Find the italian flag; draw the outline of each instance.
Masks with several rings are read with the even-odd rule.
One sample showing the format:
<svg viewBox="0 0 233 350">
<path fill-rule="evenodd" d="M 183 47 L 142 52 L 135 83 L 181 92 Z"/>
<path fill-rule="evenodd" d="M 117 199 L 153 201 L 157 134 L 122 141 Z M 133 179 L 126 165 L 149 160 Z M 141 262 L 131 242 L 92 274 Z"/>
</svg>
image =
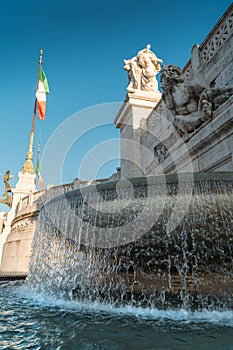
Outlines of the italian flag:
<svg viewBox="0 0 233 350">
<path fill-rule="evenodd" d="M 49 92 L 49 88 L 47 78 L 41 66 L 40 71 L 40 73 L 38 85 L 36 93 L 37 104 L 38 114 L 39 119 L 43 120 L 45 119 L 46 103 L 46 94 L 50 93 Z"/>
<path fill-rule="evenodd" d="M 38 144 L 37 158 L 36 167 L 36 172 L 38 179 L 38 183 L 40 191 L 43 188 L 43 184 L 44 186 L 43 180 L 41 176 L 41 171 L 40 156 L 40 144 Z"/>
</svg>

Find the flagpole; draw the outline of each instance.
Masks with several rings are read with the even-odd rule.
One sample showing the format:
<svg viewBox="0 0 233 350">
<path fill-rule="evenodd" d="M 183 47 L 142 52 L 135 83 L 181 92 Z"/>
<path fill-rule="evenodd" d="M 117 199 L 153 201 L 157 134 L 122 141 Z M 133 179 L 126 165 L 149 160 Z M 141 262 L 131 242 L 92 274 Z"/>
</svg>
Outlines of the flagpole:
<svg viewBox="0 0 233 350">
<path fill-rule="evenodd" d="M 26 173 L 27 172 L 33 174 L 35 173 L 32 160 L 33 160 L 33 144 L 35 127 L 36 113 L 37 99 L 35 99 L 34 107 L 34 111 L 32 121 L 32 125 L 31 129 L 29 145 L 27 155 L 26 160 L 23 167 L 22 172 L 22 173 Z M 41 49 L 40 52 L 40 56 L 38 70 L 38 77 L 37 81 L 36 90 L 37 91 L 39 83 L 40 77 L 40 72 L 42 65 L 43 49 Z"/>
</svg>

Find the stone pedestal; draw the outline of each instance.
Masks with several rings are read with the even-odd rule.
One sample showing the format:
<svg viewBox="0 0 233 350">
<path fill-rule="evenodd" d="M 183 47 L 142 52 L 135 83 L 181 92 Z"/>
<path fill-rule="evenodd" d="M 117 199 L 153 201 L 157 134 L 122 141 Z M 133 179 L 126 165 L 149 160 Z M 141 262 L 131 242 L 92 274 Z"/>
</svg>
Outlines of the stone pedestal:
<svg viewBox="0 0 233 350">
<path fill-rule="evenodd" d="M 36 176 L 35 174 L 19 172 L 18 175 L 19 180 L 18 181 L 15 188 L 13 189 L 12 190 L 13 198 L 12 209 L 16 207 L 19 202 L 20 199 L 27 195 L 31 192 L 34 192 L 36 189 Z"/>
<path fill-rule="evenodd" d="M 125 178 L 141 176 L 143 175 L 141 167 L 141 146 L 140 142 L 141 134 L 141 130 L 140 128 L 142 120 L 146 120 L 161 98 L 161 94 L 159 91 L 155 92 L 148 92 L 140 90 L 134 90 L 134 93 L 128 93 L 124 102 L 121 108 L 114 121 L 117 128 L 120 128 L 121 138 L 121 177 Z"/>
<path fill-rule="evenodd" d="M 25 263 L 19 263 L 20 260 L 19 255 L 24 256 L 26 255 L 22 243 L 23 239 L 24 231 L 21 237 L 15 237 L 11 235 L 11 223 L 15 216 L 15 212 L 18 204 L 19 204 L 21 199 L 27 195 L 35 191 L 36 187 L 35 182 L 36 175 L 35 174 L 19 172 L 18 177 L 19 179 L 14 189 L 12 189 L 13 201 L 11 210 L 7 213 L 7 218 L 4 224 L 5 226 L 0 236 L 0 259 L 1 261 L 0 272 L 15 272 L 15 265 L 21 271 Z M 21 249 L 17 251 L 16 246 L 21 244 Z M 13 265 L 10 261 L 14 261 Z"/>
</svg>

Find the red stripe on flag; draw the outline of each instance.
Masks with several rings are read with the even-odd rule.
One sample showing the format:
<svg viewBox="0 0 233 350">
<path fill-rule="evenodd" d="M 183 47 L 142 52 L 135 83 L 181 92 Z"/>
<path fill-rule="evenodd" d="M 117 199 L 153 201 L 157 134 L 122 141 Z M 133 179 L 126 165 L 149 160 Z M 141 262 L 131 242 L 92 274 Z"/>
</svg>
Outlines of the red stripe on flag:
<svg viewBox="0 0 233 350">
<path fill-rule="evenodd" d="M 46 103 L 45 101 L 40 101 L 40 103 L 37 99 L 37 103 L 38 115 L 39 119 L 44 120 L 45 120 Z"/>
</svg>

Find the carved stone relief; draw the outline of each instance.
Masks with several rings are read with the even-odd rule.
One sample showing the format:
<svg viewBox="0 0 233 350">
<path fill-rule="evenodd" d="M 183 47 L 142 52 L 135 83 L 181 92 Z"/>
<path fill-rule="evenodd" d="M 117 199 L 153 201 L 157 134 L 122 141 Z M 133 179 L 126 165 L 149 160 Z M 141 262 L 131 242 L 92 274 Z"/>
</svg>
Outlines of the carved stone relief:
<svg viewBox="0 0 233 350">
<path fill-rule="evenodd" d="M 206 88 L 192 81 L 186 82 L 180 67 L 173 65 L 164 66 L 162 67 L 161 74 L 162 98 L 166 106 L 171 112 L 174 118 L 173 123 L 181 135 L 183 135 L 192 132 L 202 124 L 209 121 L 213 118 L 212 112 L 228 99 L 233 93 L 233 87 L 213 88 Z"/>
<path fill-rule="evenodd" d="M 168 153 L 168 150 L 166 146 L 162 143 L 158 144 L 154 149 L 154 154 L 160 164 L 169 154 Z"/>
</svg>

